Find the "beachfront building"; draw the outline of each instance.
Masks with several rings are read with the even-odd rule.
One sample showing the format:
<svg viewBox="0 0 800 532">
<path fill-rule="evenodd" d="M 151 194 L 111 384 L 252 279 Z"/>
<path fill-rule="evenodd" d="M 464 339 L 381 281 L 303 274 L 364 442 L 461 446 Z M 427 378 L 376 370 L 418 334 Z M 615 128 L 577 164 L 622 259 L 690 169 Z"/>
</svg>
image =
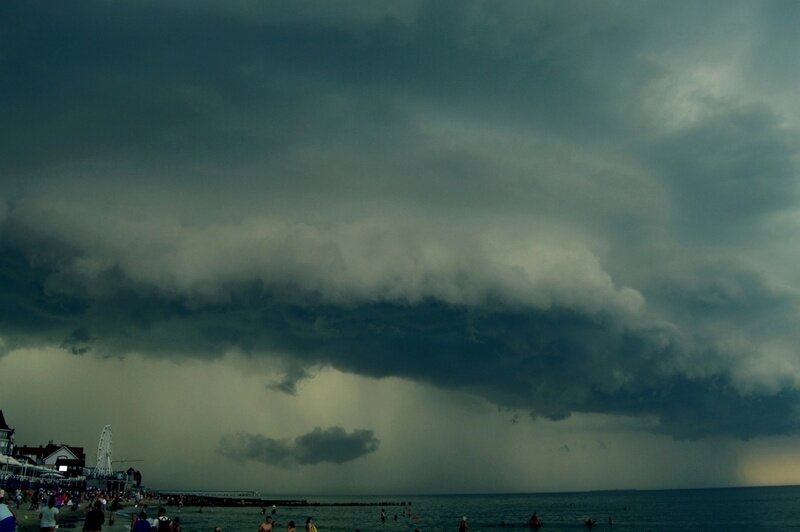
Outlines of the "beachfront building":
<svg viewBox="0 0 800 532">
<path fill-rule="evenodd" d="M 8 426 L 4 417 L 2 410 L 0 410 L 0 455 L 11 455 L 13 451 L 14 433 L 15 429 Z"/>
<path fill-rule="evenodd" d="M 31 446 L 17 446 L 15 453 L 16 456 L 30 458 L 35 463 L 61 473 L 66 476 L 79 476 L 85 466 L 85 455 L 83 447 L 70 446 L 65 444 L 55 444 L 49 441 L 48 445 L 35 447 Z"/>
</svg>

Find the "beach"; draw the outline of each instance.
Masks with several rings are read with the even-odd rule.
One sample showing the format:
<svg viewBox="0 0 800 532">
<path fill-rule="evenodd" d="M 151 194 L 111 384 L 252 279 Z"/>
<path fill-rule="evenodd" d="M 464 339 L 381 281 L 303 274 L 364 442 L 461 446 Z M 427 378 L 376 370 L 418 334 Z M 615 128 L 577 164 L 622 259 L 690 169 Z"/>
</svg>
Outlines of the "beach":
<svg viewBox="0 0 800 532">
<path fill-rule="evenodd" d="M 27 504 L 18 509 L 12 508 L 17 518 L 18 532 L 39 532 L 39 510 L 26 510 Z M 81 530 L 86 516 L 86 512 L 83 508 L 73 511 L 66 507 L 59 510 L 58 521 L 58 529 L 71 529 Z M 108 520 L 108 516 L 109 512 L 106 512 L 106 522 L 103 527 L 103 530 L 116 531 L 127 531 L 130 529 L 131 513 L 135 508 L 130 506 L 118 512 L 114 525 L 109 525 Z"/>
<path fill-rule="evenodd" d="M 584 530 L 583 521 L 589 517 L 597 521 L 596 529 L 612 532 L 660 532 L 670 530 L 689 532 L 705 532 L 712 530 L 759 532 L 789 532 L 797 529 L 797 516 L 800 509 L 800 487 L 760 487 L 643 491 L 631 490 L 565 493 L 405 496 L 406 507 L 382 507 L 378 496 L 358 496 L 359 506 L 347 505 L 355 497 L 309 496 L 312 505 L 305 507 L 276 507 L 275 531 L 285 531 L 289 519 L 301 525 L 312 515 L 319 532 L 413 532 L 417 527 L 424 532 L 455 531 L 463 516 L 468 517 L 471 532 L 498 532 L 502 530 L 530 530 L 527 522 L 535 510 L 544 523 L 539 532 L 566 532 Z M 165 506 L 169 518 L 180 517 L 184 532 L 211 532 L 218 526 L 225 532 L 253 531 L 264 518 L 260 507 L 230 506 L 183 507 Z M 104 525 L 103 530 L 113 532 L 129 531 L 131 515 L 139 509 L 130 505 L 119 511 L 114 526 Z M 85 512 L 66 509 L 60 515 L 60 529 L 82 529 Z M 38 531 L 38 512 L 17 510 L 19 532 Z M 148 504 L 148 515 L 154 515 L 159 503 Z M 386 520 L 380 520 L 381 510 L 385 510 Z M 606 523 L 613 516 L 613 528 Z"/>
<path fill-rule="evenodd" d="M 19 509 L 13 509 L 16 515 L 17 519 L 18 532 L 39 532 L 39 514 L 38 510 L 27 510 L 25 504 Z M 81 529 L 85 514 L 83 510 L 72 511 L 67 508 L 63 508 L 59 510 L 58 520 L 59 524 L 59 529 L 72 529 L 74 528 Z"/>
</svg>

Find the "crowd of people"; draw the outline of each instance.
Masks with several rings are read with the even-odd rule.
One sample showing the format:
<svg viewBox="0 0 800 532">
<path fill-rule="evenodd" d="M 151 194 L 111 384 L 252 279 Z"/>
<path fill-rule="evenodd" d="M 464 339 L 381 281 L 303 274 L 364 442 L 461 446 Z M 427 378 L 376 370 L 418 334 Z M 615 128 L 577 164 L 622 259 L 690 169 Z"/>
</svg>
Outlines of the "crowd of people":
<svg viewBox="0 0 800 532">
<path fill-rule="evenodd" d="M 56 532 L 61 511 L 82 512 L 83 532 L 101 532 L 105 524 L 113 525 L 118 511 L 124 502 L 131 503 L 135 511 L 131 513 L 130 532 L 182 532 L 180 516 L 169 519 L 165 507 L 158 507 L 155 516 L 148 516 L 148 506 L 140 500 L 141 493 L 129 493 L 124 496 L 119 493 L 107 493 L 101 490 L 90 489 L 85 491 L 62 489 L 49 490 L 41 488 L 37 490 L 26 490 L 18 489 L 10 493 L 0 488 L 0 532 L 16 532 L 16 518 L 12 507 L 19 509 L 27 504 L 28 511 L 38 512 L 40 532 Z M 265 516 L 256 532 L 279 532 L 274 517 L 276 510 L 273 505 L 271 514 L 267 515 L 266 509 L 262 507 L 262 512 Z M 532 529 L 539 530 L 543 525 L 538 513 L 534 512 L 527 524 Z M 313 518 L 309 516 L 301 529 L 305 532 L 318 532 Z M 458 532 L 470 532 L 469 521 L 465 515 L 458 523 Z M 286 526 L 286 532 L 297 532 L 298 527 L 294 520 L 289 520 Z M 593 528 L 597 523 L 594 519 L 588 518 L 583 520 L 583 525 L 587 528 Z M 416 516 L 409 509 L 403 511 L 403 515 L 416 520 Z M 382 508 L 379 518 L 382 523 L 389 518 Z M 609 515 L 608 522 L 609 527 L 613 526 L 613 519 Z M 220 527 L 216 527 L 213 532 L 223 532 Z M 503 521 L 500 526 L 509 526 Z M 422 532 L 417 527 L 414 532 Z M 399 519 L 395 513 L 394 520 Z"/>
<path fill-rule="evenodd" d="M 17 488 L 12 493 L 0 488 L 0 532 L 14 532 L 17 526 L 17 516 L 13 509 L 34 512 L 38 519 L 40 532 L 55 532 L 64 513 L 81 512 L 79 521 L 83 521 L 82 528 L 83 532 L 100 532 L 105 524 L 113 525 L 124 501 L 138 506 L 140 499 L 148 494 L 136 492 L 124 494 L 114 492 L 108 493 L 102 490 L 91 488 L 84 490 L 61 488 L 47 488 L 41 487 L 37 489 L 27 489 Z M 132 531 L 137 521 L 142 521 L 135 530 L 139 532 L 181 532 L 180 518 L 170 520 L 165 517 L 166 513 L 162 507 L 155 518 L 147 519 L 146 506 L 142 506 L 142 511 L 134 515 L 131 525 Z M 143 526 L 146 522 L 147 528 Z"/>
<path fill-rule="evenodd" d="M 163 506 L 158 508 L 156 516 L 151 518 L 148 517 L 146 507 L 143 507 L 139 512 L 132 515 L 131 528 L 131 532 L 181 532 L 181 524 L 179 516 L 172 519 L 166 516 L 166 510 Z"/>
</svg>

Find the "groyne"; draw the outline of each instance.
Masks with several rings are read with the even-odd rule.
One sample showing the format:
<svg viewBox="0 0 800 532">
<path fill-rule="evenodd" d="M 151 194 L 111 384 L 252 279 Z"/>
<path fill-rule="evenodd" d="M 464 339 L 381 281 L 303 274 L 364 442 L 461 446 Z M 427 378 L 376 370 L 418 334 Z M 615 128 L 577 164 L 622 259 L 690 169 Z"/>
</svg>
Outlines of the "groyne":
<svg viewBox="0 0 800 532">
<path fill-rule="evenodd" d="M 337 507 L 382 506 L 388 507 L 403 506 L 411 506 L 411 502 L 401 501 L 361 501 L 339 502 L 311 501 L 304 499 L 278 499 L 266 498 L 253 494 L 246 493 L 232 494 L 225 494 L 221 492 L 210 492 L 206 493 L 169 491 L 170 492 L 159 492 L 159 498 L 162 504 L 169 506 L 188 506 L 209 507 L 213 506 L 228 507 L 258 507 L 271 508 L 273 505 L 277 507 Z"/>
</svg>

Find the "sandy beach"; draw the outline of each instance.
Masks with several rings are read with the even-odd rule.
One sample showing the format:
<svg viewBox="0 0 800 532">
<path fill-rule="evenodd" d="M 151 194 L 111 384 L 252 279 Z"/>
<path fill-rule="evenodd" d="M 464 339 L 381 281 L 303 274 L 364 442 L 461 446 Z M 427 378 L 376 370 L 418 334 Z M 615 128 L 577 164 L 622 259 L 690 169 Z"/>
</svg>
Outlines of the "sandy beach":
<svg viewBox="0 0 800 532">
<path fill-rule="evenodd" d="M 86 513 L 83 508 L 72 512 L 69 508 L 61 508 L 59 514 L 58 519 L 59 529 L 72 529 L 81 530 L 84 522 Z M 39 511 L 21 509 L 15 511 L 17 518 L 18 532 L 39 532 Z M 124 510 L 117 515 L 113 526 L 108 524 L 108 511 L 106 514 L 106 522 L 103 527 L 103 530 L 114 530 L 116 531 L 129 530 L 130 517 L 129 513 Z"/>
<path fill-rule="evenodd" d="M 38 532 L 39 528 L 39 512 L 32 510 L 26 510 L 23 505 L 19 510 L 14 510 L 17 518 L 18 532 Z M 85 514 L 82 510 L 72 511 L 68 509 L 60 509 L 58 519 L 59 529 L 66 529 L 81 528 Z"/>
</svg>

